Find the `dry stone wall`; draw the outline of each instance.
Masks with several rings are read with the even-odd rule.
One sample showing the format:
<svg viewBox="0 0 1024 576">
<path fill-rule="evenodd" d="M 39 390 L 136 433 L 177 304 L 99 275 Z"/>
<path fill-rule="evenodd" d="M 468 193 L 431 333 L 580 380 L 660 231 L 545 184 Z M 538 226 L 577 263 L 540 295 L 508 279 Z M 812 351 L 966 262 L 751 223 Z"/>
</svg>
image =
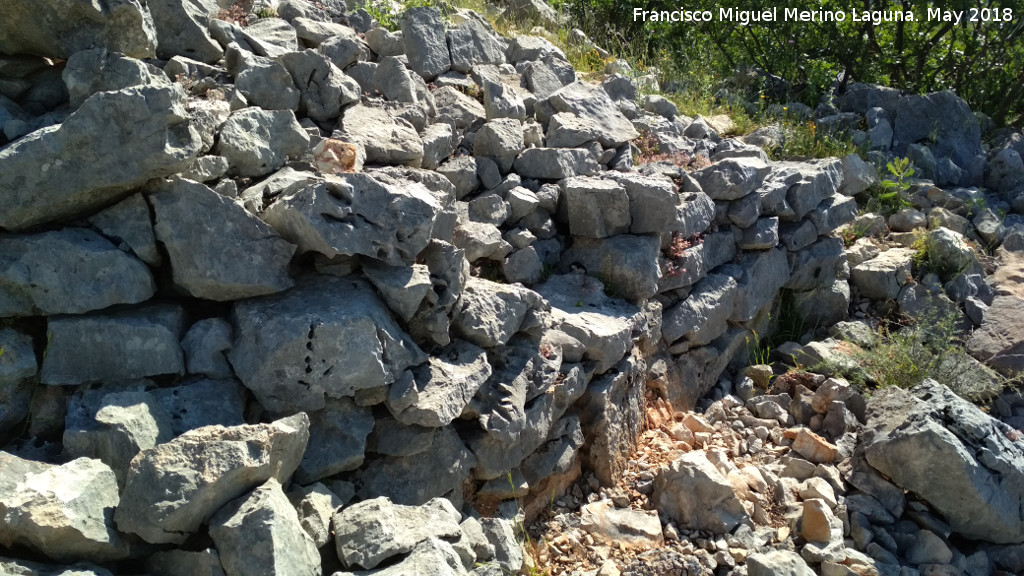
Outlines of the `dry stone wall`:
<svg viewBox="0 0 1024 576">
<path fill-rule="evenodd" d="M 518 570 L 524 561 L 509 517 L 481 518 L 478 511 L 524 504 L 531 511 L 589 470 L 606 486 L 616 481 L 646 424 L 647 402 L 658 395 L 685 412 L 717 386 L 730 363 L 745 362 L 750 335 L 765 330 L 782 293 L 794 295 L 805 322 L 829 324 L 846 318 L 850 302 L 850 262 L 834 230 L 857 217 L 856 195 L 878 180 L 877 172 L 858 158 L 771 162 L 761 148 L 718 135 L 722 119 L 687 119 L 667 100 L 638 94 L 635 80 L 617 73 L 594 85 L 581 79 L 558 48 L 538 36 L 501 37 L 477 13 L 414 7 L 401 16 L 401 32 L 387 32 L 329 2 L 280 1 L 276 16 L 241 25 L 218 18 L 217 2 L 115 2 L 69 36 L 67 18 L 36 18 L 17 0 L 0 0 L 0 8 L 18 22 L 1 33 L 0 238 L 0 439 L 0 548 L 4 570 L 21 574 L 69 573 L 45 564 L 74 565 L 72 573 L 245 574 L 399 573 L 424 565 L 443 575 Z M 674 161 L 634 165 L 633 139 L 647 132 Z M 971 147 L 946 150 L 958 165 L 973 170 Z"/>
</svg>

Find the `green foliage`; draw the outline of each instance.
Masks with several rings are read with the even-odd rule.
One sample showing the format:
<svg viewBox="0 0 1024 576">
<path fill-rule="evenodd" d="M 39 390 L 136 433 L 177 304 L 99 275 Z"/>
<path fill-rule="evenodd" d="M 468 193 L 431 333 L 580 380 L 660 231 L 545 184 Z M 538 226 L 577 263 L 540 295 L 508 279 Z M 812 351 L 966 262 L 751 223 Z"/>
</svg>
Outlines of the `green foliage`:
<svg viewBox="0 0 1024 576">
<path fill-rule="evenodd" d="M 1018 76 L 1024 64 L 1024 9 L 1019 0 L 925 0 L 881 0 L 873 3 L 862 0 L 796 0 L 781 4 L 764 0 L 735 0 L 726 4 L 710 0 L 696 0 L 682 4 L 668 0 L 565 0 L 561 3 L 573 22 L 601 43 L 641 44 L 651 59 L 661 52 L 669 53 L 682 77 L 697 73 L 716 73 L 727 78 L 743 66 L 756 67 L 786 80 L 790 88 L 777 96 L 781 101 L 798 100 L 813 106 L 839 75 L 846 81 L 873 82 L 898 87 L 913 93 L 952 89 L 969 103 L 972 109 L 986 113 L 998 123 L 1019 124 L 1024 114 L 1024 85 Z M 633 19 L 633 9 L 712 11 L 712 22 L 642 22 Z M 988 9 L 1011 10 L 1012 19 L 947 22 L 927 18 L 928 8 L 957 10 Z M 777 9 L 777 21 L 745 23 L 720 19 L 721 8 L 752 11 Z M 842 21 L 807 21 L 783 20 L 785 9 L 842 11 L 848 16 Z M 877 11 L 912 11 L 915 21 L 874 22 L 862 18 L 865 8 Z M 749 86 L 753 94 L 767 86 Z M 855 11 L 859 21 L 852 20 Z"/>
<path fill-rule="evenodd" d="M 256 14 L 260 19 L 273 18 L 279 17 L 277 11 L 272 7 L 266 7 L 260 9 Z"/>
<path fill-rule="evenodd" d="M 910 185 L 908 181 L 915 173 L 909 159 L 905 157 L 894 160 L 886 164 L 890 175 L 880 182 L 879 188 L 874 190 L 867 203 L 866 210 L 880 212 L 885 215 L 890 215 L 912 205 L 905 197 Z"/>
<path fill-rule="evenodd" d="M 775 160 L 806 157 L 817 158 L 842 157 L 857 151 L 850 138 L 827 131 L 819 131 L 815 122 L 791 122 L 783 125 L 784 138 L 779 148 L 771 152 Z"/>
</svg>

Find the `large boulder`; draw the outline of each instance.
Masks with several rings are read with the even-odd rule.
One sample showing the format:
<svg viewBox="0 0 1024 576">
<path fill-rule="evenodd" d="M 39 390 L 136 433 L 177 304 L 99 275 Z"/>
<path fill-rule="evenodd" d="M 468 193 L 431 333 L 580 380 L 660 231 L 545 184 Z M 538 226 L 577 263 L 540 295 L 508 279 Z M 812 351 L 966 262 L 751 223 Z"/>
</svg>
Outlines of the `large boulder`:
<svg viewBox="0 0 1024 576">
<path fill-rule="evenodd" d="M 79 314 L 119 304 L 134 304 L 149 299 L 156 291 L 156 286 L 148 267 L 90 229 L 82 228 L 66 228 L 34 235 L 0 235 L 0 317 L 66 314 Z"/>
<path fill-rule="evenodd" d="M 337 398 L 354 395 L 357 390 L 387 386 L 399 379 L 405 370 L 424 361 L 426 356 L 395 323 L 384 304 L 376 296 L 372 287 L 363 281 L 322 276 L 300 282 L 297 288 L 283 294 L 237 302 L 234 308 L 235 341 L 229 359 L 238 377 L 255 395 L 265 409 L 278 413 L 322 409 L 325 404 L 325 395 Z"/>
<path fill-rule="evenodd" d="M 942 385 L 932 380 L 927 380 L 909 390 L 892 387 L 874 394 L 867 404 L 867 422 L 863 430 L 862 440 L 867 463 L 887 477 L 899 487 L 915 494 L 942 515 L 953 531 L 967 538 L 1003 544 L 1018 544 L 1024 542 L 1024 515 L 1020 503 L 1024 497 L 1024 450 L 1015 439 L 1019 433 L 989 416 Z"/>
<path fill-rule="evenodd" d="M 561 184 L 568 216 L 570 232 L 575 236 L 581 236 L 591 238 L 603 238 L 629 232 L 631 219 L 630 210 L 630 201 L 625 188 L 612 180 L 581 176 L 565 179 Z"/>
<path fill-rule="evenodd" d="M 299 52 L 290 52 L 281 57 L 280 61 L 291 75 L 301 95 L 299 113 L 317 122 L 324 122 L 337 118 L 340 114 L 342 107 L 359 101 L 360 91 L 358 83 L 339 69 L 325 56 L 313 50 L 306 50 Z"/>
<path fill-rule="evenodd" d="M 599 239 L 581 237 L 575 238 L 572 247 L 562 255 L 563 263 L 581 265 L 585 268 L 588 274 L 599 279 L 609 293 L 626 300 L 636 302 L 648 299 L 658 292 L 658 281 L 661 276 L 658 260 L 660 249 L 660 240 L 657 236 L 623 234 Z"/>
<path fill-rule="evenodd" d="M 437 429 L 428 450 L 407 456 L 381 457 L 365 464 L 354 474 L 360 486 L 356 496 L 365 500 L 385 495 L 397 504 L 411 505 L 424 504 L 433 498 L 443 496 L 462 487 L 476 463 L 473 453 L 469 451 L 452 425 Z"/>
<path fill-rule="evenodd" d="M 5 207 L 0 213 L 0 227 L 13 231 L 85 214 L 116 202 L 150 179 L 179 172 L 199 153 L 202 143 L 198 132 L 188 124 L 184 93 L 179 86 L 145 86 L 95 94 L 61 124 L 39 130 L 0 150 L 0 203 Z"/>
<path fill-rule="evenodd" d="M 414 126 L 404 118 L 396 116 L 386 110 L 361 104 L 357 104 L 346 109 L 340 121 L 338 138 L 361 145 L 366 149 L 366 162 L 370 164 L 420 166 L 424 155 L 423 144 Z"/>
<path fill-rule="evenodd" d="M 394 265 L 409 265 L 429 242 L 434 223 L 442 207 L 425 186 L 416 182 L 391 178 L 382 174 L 375 175 L 357 173 L 307 179 L 289 187 L 261 216 L 286 239 L 298 245 L 300 252 L 317 252 L 331 257 L 339 255 L 363 255 Z"/>
<path fill-rule="evenodd" d="M 129 550 L 127 544 L 113 527 L 113 509 L 119 504 L 118 489 L 113 472 L 99 460 L 80 458 L 59 466 L 26 460 L 5 452 L 0 452 L 0 545 L 10 547 L 15 544 L 28 547 L 58 561 L 70 562 L 78 560 L 109 561 L 127 557 Z"/>
<path fill-rule="evenodd" d="M 453 334 L 481 347 L 490 348 L 506 344 L 513 335 L 518 332 L 535 311 L 546 309 L 547 305 L 536 292 L 517 286 L 501 284 L 487 280 L 474 277 L 468 280 L 457 308 L 453 316 L 452 329 Z"/>
<path fill-rule="evenodd" d="M 1011 374 L 1024 370 L 1024 304 L 1024 299 L 1009 295 L 1001 295 L 995 297 L 985 314 L 984 320 L 979 328 L 973 332 L 967 344 L 967 348 L 971 355 L 999 371 Z"/>
<path fill-rule="evenodd" d="M 267 424 L 243 425 L 228 428 L 213 426 L 199 428 L 143 452 L 132 461 L 120 503 L 114 515 L 119 530 L 137 535 L 149 543 L 182 543 L 225 504 L 272 478 L 280 482 L 287 482 L 299 464 L 309 437 L 309 418 L 303 413 Z"/>
<path fill-rule="evenodd" d="M 976 157 L 982 153 L 980 138 L 981 132 L 979 121 L 966 103 L 950 90 L 922 95 L 906 95 L 900 99 L 896 108 L 894 134 L 894 149 L 899 154 L 905 153 L 910 145 L 923 141 L 929 141 L 929 147 L 936 156 L 948 157 L 960 168 L 969 170 Z"/>
<path fill-rule="evenodd" d="M 765 161 L 758 158 L 746 157 L 744 158 L 727 158 L 695 172 L 693 176 L 700 185 L 702 190 L 714 200 L 735 200 L 743 197 L 759 188 L 772 170 Z"/>
<path fill-rule="evenodd" d="M 409 61 L 409 68 L 428 81 L 448 71 L 451 66 L 451 58 L 448 47 L 444 24 L 439 10 L 434 7 L 417 7 L 407 9 L 403 14 L 401 20 L 402 38 Z"/>
<path fill-rule="evenodd" d="M 184 373 L 184 356 L 179 342 L 184 331 L 185 315 L 181 307 L 169 304 L 157 304 L 105 314 L 51 317 L 47 323 L 48 342 L 42 365 L 40 378 L 43 383 L 53 385 L 74 385 L 91 382 L 128 380 L 156 375 Z"/>
<path fill-rule="evenodd" d="M 77 51 L 97 47 L 101 47 L 137 58 L 152 58 L 156 56 L 156 34 L 153 21 L 145 2 L 137 0 L 114 0 L 106 2 L 69 3 L 58 0 L 31 1 L 27 0 L 1 0 L 0 13 L 4 15 L 4 25 L 0 34 L 0 53 L 13 54 L 27 53 L 66 59 Z"/>
<path fill-rule="evenodd" d="M 274 293 L 291 287 L 293 283 L 287 271 L 295 247 L 284 240 L 268 225 L 236 203 L 202 184 L 179 178 L 154 184 L 147 197 L 155 216 L 154 232 L 168 253 L 174 284 L 191 296 L 218 301 L 234 300 Z"/>
<path fill-rule="evenodd" d="M 310 438 L 296 474 L 296 481 L 303 484 L 308 484 L 333 475 L 358 468 L 363 463 L 367 437 L 374 427 L 374 418 L 369 408 L 356 405 L 350 398 L 328 398 L 323 409 L 310 414 Z"/>
<path fill-rule="evenodd" d="M 228 503 L 210 519 L 210 536 L 216 546 L 226 576 L 320 576 L 322 572 L 316 544 L 301 526 L 297 512 L 289 501 L 277 479 L 271 478 L 248 494 Z"/>
<path fill-rule="evenodd" d="M 79 51 L 68 58 L 61 76 L 67 88 L 70 108 L 75 110 L 90 96 L 97 92 L 114 91 L 144 85 L 157 85 L 170 86 L 171 81 L 164 72 L 152 65 L 117 52 L 111 52 L 102 48 Z"/>
<path fill-rule="evenodd" d="M 429 358 L 428 363 L 413 369 L 414 381 L 400 394 L 393 390 L 391 396 L 397 402 L 389 402 L 389 407 L 397 420 L 403 424 L 430 427 L 446 426 L 460 416 L 473 397 L 492 373 L 491 367 L 483 350 L 465 341 L 455 340 L 450 346 Z"/>
</svg>

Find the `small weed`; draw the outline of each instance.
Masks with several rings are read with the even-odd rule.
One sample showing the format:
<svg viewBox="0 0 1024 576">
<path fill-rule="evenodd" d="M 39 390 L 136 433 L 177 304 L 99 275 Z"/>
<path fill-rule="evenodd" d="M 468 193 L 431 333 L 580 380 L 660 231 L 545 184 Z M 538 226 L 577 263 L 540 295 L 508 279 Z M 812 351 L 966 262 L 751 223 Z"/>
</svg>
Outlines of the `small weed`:
<svg viewBox="0 0 1024 576">
<path fill-rule="evenodd" d="M 745 338 L 746 342 L 748 361 L 748 365 L 766 365 L 770 364 L 770 357 L 771 349 L 766 342 L 762 342 L 761 338 L 756 330 L 751 330 L 752 339 L 750 335 Z"/>
<path fill-rule="evenodd" d="M 771 156 L 777 160 L 800 157 L 822 158 L 833 157 L 842 157 L 857 151 L 850 138 L 827 131 L 820 131 L 814 122 L 802 122 L 784 121 L 783 126 L 784 137 L 779 148 L 772 151 Z"/>
<path fill-rule="evenodd" d="M 256 14 L 258 18 L 262 19 L 271 18 L 277 18 L 278 14 L 275 8 L 269 6 L 260 9 Z"/>
<path fill-rule="evenodd" d="M 916 174 L 908 157 L 893 160 L 887 164 L 888 176 L 882 181 L 869 199 L 866 207 L 868 212 L 879 212 L 887 216 L 912 205 L 905 197 L 905 195 L 910 186 L 908 180 Z"/>
<path fill-rule="evenodd" d="M 215 18 L 221 20 L 237 25 L 241 27 L 246 27 L 249 23 L 248 19 L 249 13 L 252 7 L 252 0 L 238 0 L 229 7 L 220 11 Z"/>
</svg>

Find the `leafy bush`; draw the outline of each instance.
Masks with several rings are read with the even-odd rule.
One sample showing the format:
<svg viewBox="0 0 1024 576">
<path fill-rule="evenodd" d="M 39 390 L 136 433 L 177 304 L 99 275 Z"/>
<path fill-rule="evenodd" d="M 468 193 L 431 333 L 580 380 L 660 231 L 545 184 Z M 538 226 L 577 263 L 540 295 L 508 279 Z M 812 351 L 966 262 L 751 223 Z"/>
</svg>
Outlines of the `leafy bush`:
<svg viewBox="0 0 1024 576">
<path fill-rule="evenodd" d="M 951 88 L 976 110 L 986 113 L 999 123 L 1020 124 L 1024 115 L 1024 86 L 1018 74 L 1024 67 L 1024 11 L 1019 0 L 943 1 L 881 0 L 869 3 L 862 0 L 796 0 L 783 5 L 765 0 L 736 0 L 726 5 L 709 0 L 695 0 L 684 5 L 687 10 L 711 10 L 715 19 L 710 22 L 634 22 L 632 10 L 678 10 L 680 5 L 669 0 L 563 0 L 562 7 L 587 34 L 608 44 L 632 44 L 643 47 L 649 57 L 668 51 L 682 74 L 715 72 L 728 77 L 743 66 L 757 67 L 788 82 L 778 99 L 800 100 L 812 107 L 838 76 L 847 81 L 876 82 L 917 93 Z M 862 14 L 865 8 L 878 11 L 912 10 L 916 21 L 889 22 L 855 21 L 849 16 L 843 21 L 781 21 L 784 7 L 810 11 L 828 10 Z M 1011 10 L 1012 19 L 954 23 L 926 18 L 929 7 L 954 10 L 986 9 Z M 779 21 L 742 23 L 719 20 L 719 8 L 758 11 L 778 6 Z M 769 87 L 775 91 L 781 84 L 775 83 Z M 754 86 L 755 92 L 767 86 Z"/>
<path fill-rule="evenodd" d="M 873 194 L 869 199 L 866 207 L 867 211 L 880 212 L 885 215 L 890 215 L 912 205 L 904 196 L 910 186 L 908 180 L 914 176 L 915 172 L 908 158 L 899 158 L 887 163 L 888 177 L 880 182 L 878 188 L 873 190 Z"/>
</svg>

